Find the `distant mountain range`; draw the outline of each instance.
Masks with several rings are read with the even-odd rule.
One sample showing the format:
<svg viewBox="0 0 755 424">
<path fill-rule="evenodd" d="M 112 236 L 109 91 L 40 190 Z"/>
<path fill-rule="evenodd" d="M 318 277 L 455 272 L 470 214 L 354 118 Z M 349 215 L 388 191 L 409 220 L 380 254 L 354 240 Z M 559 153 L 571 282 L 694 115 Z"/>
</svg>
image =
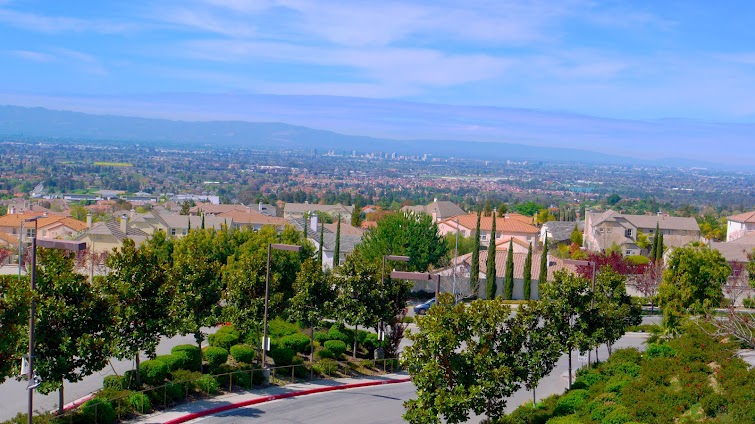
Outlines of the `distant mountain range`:
<svg viewBox="0 0 755 424">
<path fill-rule="evenodd" d="M 251 147 L 323 151 L 332 150 L 338 153 L 357 151 L 361 153 L 374 152 L 396 153 L 400 155 L 418 155 L 429 154 L 433 156 L 491 160 L 575 162 L 592 163 L 675 166 L 680 167 L 721 167 L 716 164 L 698 161 L 679 159 L 645 160 L 570 148 L 539 147 L 510 143 L 464 141 L 452 140 L 400 140 L 351 135 L 283 123 L 234 121 L 186 121 L 89 114 L 74 112 L 12 106 L 0 106 L 0 137 L 42 137 L 70 139 L 114 140 L 139 143 L 156 142 L 210 144 L 229 146 L 235 145 Z"/>
</svg>

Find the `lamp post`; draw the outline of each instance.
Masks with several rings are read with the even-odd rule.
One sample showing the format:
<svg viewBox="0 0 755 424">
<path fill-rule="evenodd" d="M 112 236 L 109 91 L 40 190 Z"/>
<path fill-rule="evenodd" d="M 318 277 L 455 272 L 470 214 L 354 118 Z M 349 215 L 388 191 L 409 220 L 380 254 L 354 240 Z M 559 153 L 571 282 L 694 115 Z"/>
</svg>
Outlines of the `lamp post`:
<svg viewBox="0 0 755 424">
<path fill-rule="evenodd" d="M 37 240 L 37 221 L 38 217 L 24 219 L 24 222 L 34 222 L 34 231 L 32 241 L 30 284 L 31 296 L 29 323 L 28 369 L 27 376 L 29 383 L 27 387 L 28 393 L 28 424 L 32 424 L 33 414 L 33 395 L 34 389 L 42 382 L 34 378 L 35 311 L 35 299 L 34 295 L 36 290 L 36 266 L 37 246 L 45 248 L 66 250 L 73 251 L 79 251 L 86 248 L 86 242 L 81 242 L 58 240 Z"/>
<path fill-rule="evenodd" d="M 265 290 L 264 308 L 263 327 L 263 334 L 261 354 L 261 363 L 264 370 L 267 370 L 266 356 L 267 346 L 268 323 L 267 325 L 268 315 L 269 289 L 270 283 L 271 253 L 273 249 L 277 250 L 288 251 L 301 252 L 302 247 L 298 245 L 282 244 L 268 243 Z"/>
</svg>

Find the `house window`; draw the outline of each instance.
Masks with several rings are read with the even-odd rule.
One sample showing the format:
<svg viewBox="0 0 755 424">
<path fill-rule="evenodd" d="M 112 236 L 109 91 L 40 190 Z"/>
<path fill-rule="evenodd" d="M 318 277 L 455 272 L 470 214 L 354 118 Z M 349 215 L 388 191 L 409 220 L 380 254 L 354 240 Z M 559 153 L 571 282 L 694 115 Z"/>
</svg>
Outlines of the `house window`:
<svg viewBox="0 0 755 424">
<path fill-rule="evenodd" d="M 187 229 L 182 229 L 182 235 L 184 235 L 184 237 L 187 233 Z"/>
<path fill-rule="evenodd" d="M 486 241 L 487 239 L 487 234 L 481 234 L 481 241 Z"/>
<path fill-rule="evenodd" d="M 626 256 L 628 256 L 632 255 L 632 251 L 631 250 L 627 250 L 626 252 Z"/>
<path fill-rule="evenodd" d="M 629 238 L 631 238 L 633 235 L 633 230 L 631 229 L 626 229 L 625 232 L 625 236 Z"/>
<path fill-rule="evenodd" d="M 171 235 L 174 236 L 176 235 L 176 230 L 175 228 L 171 228 Z"/>
<path fill-rule="evenodd" d="M 605 229 L 601 227 L 599 230 L 600 233 L 603 233 Z"/>
<path fill-rule="evenodd" d="M 606 230 L 606 232 L 610 233 L 612 231 L 611 227 L 608 227 Z"/>
<path fill-rule="evenodd" d="M 27 238 L 31 238 L 35 237 L 36 229 L 32 228 L 27 228 L 26 231 L 26 236 Z"/>
</svg>

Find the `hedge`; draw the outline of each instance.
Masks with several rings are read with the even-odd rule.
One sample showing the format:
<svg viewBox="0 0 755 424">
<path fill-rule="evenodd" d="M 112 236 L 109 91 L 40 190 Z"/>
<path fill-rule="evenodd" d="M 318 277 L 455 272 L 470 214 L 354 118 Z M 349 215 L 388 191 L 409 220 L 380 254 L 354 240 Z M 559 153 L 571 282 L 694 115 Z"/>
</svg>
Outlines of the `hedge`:
<svg viewBox="0 0 755 424">
<path fill-rule="evenodd" d="M 296 324 L 290 323 L 279 318 L 277 318 L 268 322 L 268 334 L 271 339 L 279 339 L 288 335 L 295 334 L 299 332 L 299 328 Z"/>
<path fill-rule="evenodd" d="M 240 335 L 238 333 L 226 332 L 220 332 L 220 331 L 208 336 L 208 342 L 210 346 L 223 348 L 227 350 L 232 346 L 238 343 L 240 339 Z"/>
<path fill-rule="evenodd" d="M 219 385 L 217 381 L 210 375 L 202 375 L 195 383 L 197 388 L 202 392 L 206 394 L 216 394 L 219 389 Z"/>
<path fill-rule="evenodd" d="M 142 382 L 151 386 L 160 386 L 164 384 L 169 371 L 168 367 L 164 362 L 156 360 L 148 360 L 140 363 L 139 370 Z"/>
<path fill-rule="evenodd" d="M 299 353 L 306 353 L 310 351 L 311 347 L 311 339 L 304 334 L 300 333 L 296 333 L 280 338 L 279 345 L 284 348 L 287 348 Z"/>
<path fill-rule="evenodd" d="M 330 340 L 329 336 L 330 335 L 326 332 L 319 331 L 314 333 L 314 340 L 319 343 L 322 344 L 327 341 Z"/>
<path fill-rule="evenodd" d="M 315 353 L 315 356 L 320 359 L 333 359 L 335 358 L 335 354 L 331 351 L 325 348 L 320 350 Z"/>
<path fill-rule="evenodd" d="M 187 355 L 177 355 L 171 354 L 169 355 L 162 355 L 155 357 L 155 359 L 164 363 L 168 366 L 168 371 L 171 372 L 175 370 L 184 368 L 187 364 Z"/>
<path fill-rule="evenodd" d="M 252 346 L 245 344 L 238 344 L 230 347 L 230 354 L 236 362 L 247 363 L 252 363 L 256 359 L 257 355 L 256 349 Z"/>
<path fill-rule="evenodd" d="M 347 347 L 346 343 L 340 340 L 329 340 L 324 343 L 324 348 L 332 352 L 337 357 L 339 357 L 346 352 Z"/>
<path fill-rule="evenodd" d="M 276 347 L 270 350 L 270 355 L 274 361 L 276 366 L 287 366 L 292 364 L 292 361 L 295 355 L 296 357 L 296 352 L 291 349 L 282 347 Z"/>
<path fill-rule="evenodd" d="M 353 342 L 353 332 L 344 328 L 342 325 L 336 324 L 329 329 L 328 334 L 328 338 L 331 340 L 339 340 L 345 343 L 345 344 L 349 344 Z"/>
<path fill-rule="evenodd" d="M 214 346 L 210 346 L 204 349 L 204 355 L 206 360 L 208 364 L 211 369 L 215 369 L 226 362 L 228 358 L 229 354 L 228 350 L 221 347 Z"/>
<path fill-rule="evenodd" d="M 128 402 L 131 408 L 137 412 L 141 414 L 148 413 L 151 409 L 151 403 L 149 397 L 145 394 L 140 392 L 138 393 L 132 393 L 128 398 Z"/>
<path fill-rule="evenodd" d="M 100 398 L 94 398 L 84 403 L 81 409 L 81 413 L 87 423 L 106 424 L 111 424 L 115 423 L 117 416 L 112 404 L 107 400 Z"/>
<path fill-rule="evenodd" d="M 185 344 L 176 346 L 171 349 L 172 355 L 185 356 L 184 361 L 180 364 L 179 369 L 185 369 L 193 371 L 199 371 L 201 364 L 201 354 L 199 348 L 195 345 Z"/>
</svg>

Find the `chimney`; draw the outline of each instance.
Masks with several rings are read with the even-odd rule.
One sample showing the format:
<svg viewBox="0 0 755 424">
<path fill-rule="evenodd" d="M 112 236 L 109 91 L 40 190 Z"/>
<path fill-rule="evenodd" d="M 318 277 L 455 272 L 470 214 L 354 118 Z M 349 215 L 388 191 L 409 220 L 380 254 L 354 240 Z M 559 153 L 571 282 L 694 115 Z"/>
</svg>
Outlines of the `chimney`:
<svg viewBox="0 0 755 424">
<path fill-rule="evenodd" d="M 91 212 L 88 212 L 86 216 L 86 223 L 87 227 L 91 229 L 92 225 L 92 216 Z"/>
<path fill-rule="evenodd" d="M 263 203 L 260 199 L 258 206 L 258 211 L 261 212 L 263 211 Z"/>
<path fill-rule="evenodd" d="M 312 214 L 310 222 L 311 222 L 311 228 L 316 234 L 319 229 L 318 228 L 318 216 L 315 212 L 315 214 Z"/>
<path fill-rule="evenodd" d="M 120 230 L 125 234 L 127 234 L 127 231 L 128 217 L 126 213 L 122 214 L 120 224 Z"/>
<path fill-rule="evenodd" d="M 15 206 L 11 206 L 10 213 L 11 214 L 16 214 L 16 210 Z"/>
<path fill-rule="evenodd" d="M 132 208 L 130 211 L 130 220 L 133 220 L 135 217 L 135 208 Z"/>
</svg>

